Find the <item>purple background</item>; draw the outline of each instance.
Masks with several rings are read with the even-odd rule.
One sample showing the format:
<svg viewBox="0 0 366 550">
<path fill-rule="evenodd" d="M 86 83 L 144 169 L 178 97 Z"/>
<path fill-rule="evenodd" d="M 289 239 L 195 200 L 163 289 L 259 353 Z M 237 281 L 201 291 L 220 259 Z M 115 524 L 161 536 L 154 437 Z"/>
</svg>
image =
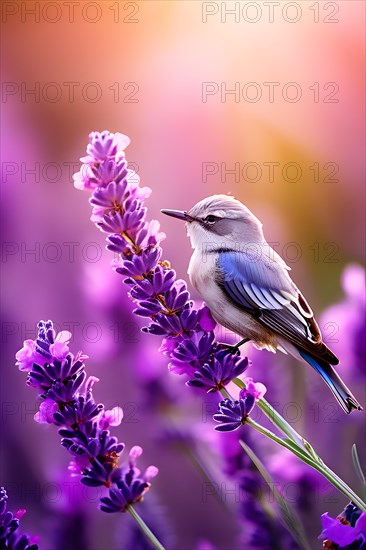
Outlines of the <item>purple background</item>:
<svg viewBox="0 0 366 550">
<path fill-rule="evenodd" d="M 149 217 L 159 220 L 167 237 L 163 244 L 164 256 L 184 279 L 191 251 L 181 224 L 160 214 L 160 208 L 188 208 L 207 194 L 232 192 L 263 221 L 265 234 L 292 268 L 292 276 L 314 308 L 326 341 L 342 359 L 340 373 L 365 405 L 362 350 L 355 351 L 355 334 L 364 296 L 363 276 L 350 272 L 347 300 L 340 279 L 346 265 L 364 263 L 364 51 L 364 3 L 356 1 L 335 2 L 326 11 L 320 2 L 319 15 L 302 1 L 287 9 L 282 1 L 271 24 L 268 9 L 242 6 L 238 17 L 225 15 L 220 3 L 182 2 L 102 2 L 76 7 L 73 20 L 62 2 L 30 15 L 35 2 L 10 2 L 3 16 L 2 191 L 2 332 L 1 399 L 2 415 L 1 478 L 10 495 L 9 508 L 27 507 L 23 527 L 41 535 L 41 549 L 66 548 L 61 530 L 86 532 L 85 548 L 96 550 L 120 548 L 125 517 L 107 517 L 96 510 L 96 491 L 72 495 L 66 471 L 68 459 L 55 430 L 33 422 L 36 407 L 33 390 L 25 388 L 25 376 L 14 367 L 14 356 L 25 338 L 34 338 L 37 320 L 51 318 L 58 328 L 73 331 L 72 349 L 89 354 L 88 373 L 101 378 L 94 392 L 97 400 L 111 407 L 118 404 L 125 409 L 125 420 L 116 431 L 125 444 L 144 446 L 143 465 L 155 464 L 161 471 L 146 499 L 154 513 L 161 506 L 162 521 L 175 536 L 168 545 L 179 550 L 195 548 L 204 538 L 220 549 L 236 548 L 240 526 L 235 516 L 235 484 L 223 477 L 218 439 L 206 417 L 207 397 L 185 387 L 183 379 L 167 372 L 166 360 L 158 353 L 160 338 L 142 334 L 119 276 L 110 269 L 111 256 L 104 248 L 104 237 L 91 223 L 88 196 L 73 189 L 71 177 L 85 149 L 89 131 L 107 129 L 128 134 L 133 142 L 126 152 L 145 184 L 154 191 L 147 202 Z M 267 396 L 342 477 L 359 490 L 350 457 L 351 444 L 357 440 L 360 456 L 365 458 L 364 417 L 359 412 L 346 417 L 315 373 L 281 354 L 257 353 L 249 344 L 244 349 L 254 364 L 247 373 L 268 386 Z M 312 490 L 311 511 L 304 516 L 312 545 L 320 531 L 320 514 L 327 511 L 337 516 L 347 501 L 320 480 Z M 262 449 L 262 457 L 290 501 L 299 499 L 287 456 L 271 445 Z M 188 434 L 197 440 L 199 454 L 209 466 L 226 506 L 207 493 L 207 485 L 190 458 Z M 81 548 L 75 533 L 67 548 Z M 168 434 L 175 427 L 187 435 L 178 438 Z M 268 82 L 276 83 L 271 101 Z M 276 163 L 272 179 L 269 163 Z M 321 312 L 346 299 L 343 305 Z M 224 93 L 235 88 L 239 96 Z M 74 97 L 68 94 L 74 81 Z"/>
</svg>

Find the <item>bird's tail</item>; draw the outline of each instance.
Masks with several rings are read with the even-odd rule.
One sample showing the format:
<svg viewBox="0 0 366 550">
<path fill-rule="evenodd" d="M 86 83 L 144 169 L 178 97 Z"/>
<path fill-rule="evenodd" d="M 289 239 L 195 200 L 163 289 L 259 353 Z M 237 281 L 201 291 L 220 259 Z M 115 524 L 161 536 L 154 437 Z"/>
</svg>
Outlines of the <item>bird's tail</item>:
<svg viewBox="0 0 366 550">
<path fill-rule="evenodd" d="M 323 360 L 315 357 L 299 349 L 300 354 L 306 362 L 312 366 L 321 376 L 328 386 L 344 411 L 348 414 L 354 409 L 363 410 L 361 406 L 348 388 L 341 379 L 335 370 L 330 364 Z"/>
</svg>

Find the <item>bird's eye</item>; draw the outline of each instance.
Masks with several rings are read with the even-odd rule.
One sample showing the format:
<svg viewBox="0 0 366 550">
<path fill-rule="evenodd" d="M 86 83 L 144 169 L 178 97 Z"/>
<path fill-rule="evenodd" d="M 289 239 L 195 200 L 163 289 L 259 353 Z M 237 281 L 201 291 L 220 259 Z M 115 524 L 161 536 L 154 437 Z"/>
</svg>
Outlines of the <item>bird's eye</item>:
<svg viewBox="0 0 366 550">
<path fill-rule="evenodd" d="M 204 220 L 204 222 L 208 224 L 212 224 L 216 222 L 217 218 L 216 216 L 212 215 L 208 215 Z"/>
</svg>

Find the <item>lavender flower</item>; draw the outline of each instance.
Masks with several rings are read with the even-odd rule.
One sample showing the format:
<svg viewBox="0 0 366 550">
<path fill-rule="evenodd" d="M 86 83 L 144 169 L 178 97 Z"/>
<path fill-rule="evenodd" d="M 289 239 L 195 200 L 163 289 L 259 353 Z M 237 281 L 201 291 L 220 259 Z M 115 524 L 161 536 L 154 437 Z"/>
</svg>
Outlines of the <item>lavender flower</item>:
<svg viewBox="0 0 366 550">
<path fill-rule="evenodd" d="M 214 332 L 215 324 L 207 308 L 195 309 L 185 282 L 176 278 L 176 273 L 170 266 L 169 262 L 161 260 L 162 252 L 159 243 L 165 236 L 159 232 L 159 224 L 155 221 L 149 223 L 145 220 L 146 210 L 142 204 L 151 191 L 146 188 L 140 189 L 138 178 L 128 171 L 124 150 L 129 142 L 128 138 L 119 134 L 93 132 L 89 137 L 90 142 L 87 148 L 88 156 L 80 159 L 84 163 L 79 173 L 74 176 L 75 186 L 93 192 L 90 201 L 93 206 L 92 220 L 100 230 L 109 233 L 107 248 L 119 255 L 120 260 L 115 270 L 124 277 L 124 281 L 130 288 L 129 294 L 136 304 L 135 314 L 148 320 L 148 324 L 143 327 L 143 331 L 164 337 L 161 351 L 170 358 L 169 367 L 174 373 L 189 375 L 188 385 L 197 387 L 209 392 L 220 391 L 235 378 L 243 373 L 248 365 L 249 361 L 231 353 L 215 341 Z M 113 181 L 100 174 L 114 174 L 109 163 L 121 164 L 121 171 L 116 170 Z M 80 182 L 81 174 L 89 174 L 88 178 Z"/>
<path fill-rule="evenodd" d="M 0 489 L 0 548 L 3 550 L 9 549 L 10 550 L 38 550 L 38 537 L 30 537 L 26 534 L 22 534 L 18 533 L 21 517 L 26 513 L 26 509 L 20 509 L 15 515 L 11 512 L 7 510 L 6 502 L 8 497 L 5 490 L 2 486 Z"/>
<path fill-rule="evenodd" d="M 38 389 L 41 402 L 40 410 L 35 416 L 36 422 L 52 424 L 60 427 L 61 445 L 66 448 L 73 457 L 69 469 L 76 475 L 81 475 L 81 483 L 91 487 L 104 486 L 110 489 L 114 505 L 116 496 L 121 493 L 121 498 L 125 498 L 125 504 L 119 511 L 124 511 L 127 505 L 141 501 L 150 484 L 149 480 L 157 474 L 158 470 L 152 465 L 141 478 L 140 473 L 135 466 L 135 459 L 143 450 L 139 447 L 134 447 L 131 452 L 128 472 L 119 467 L 119 457 L 124 448 L 124 444 L 110 434 L 109 427 L 120 425 L 122 418 L 122 410 L 118 407 L 106 411 L 103 404 L 97 404 L 93 399 L 92 386 L 99 380 L 93 376 L 86 379 L 84 360 L 88 357 L 79 352 L 75 357 L 69 352 L 68 343 L 71 333 L 62 333 L 56 335 L 51 321 L 45 322 L 41 321 L 38 325 L 39 331 L 36 341 L 26 340 L 23 348 L 16 354 L 17 364 L 20 370 L 28 372 L 27 384 Z M 110 512 L 114 511 L 111 505 L 107 511 L 106 503 L 101 498 L 101 510 Z"/>
<path fill-rule="evenodd" d="M 329 331 L 332 338 L 332 347 L 342 363 L 348 366 L 351 371 L 353 376 L 363 377 L 366 358 L 366 341 L 364 336 L 366 331 L 366 299 L 365 270 L 361 265 L 353 264 L 349 264 L 344 270 L 341 277 L 341 281 L 345 297 L 342 301 L 329 307 L 321 316 L 320 321 L 325 331 Z M 337 332 L 333 333 L 336 326 Z"/>
<path fill-rule="evenodd" d="M 219 403 L 219 412 L 213 416 L 214 420 L 220 424 L 214 427 L 218 431 L 224 432 L 233 431 L 244 425 L 256 402 L 264 396 L 266 389 L 264 385 L 260 383 L 254 383 L 252 378 L 245 378 L 246 385 L 247 386 L 240 391 L 238 400 L 234 400 L 227 398 Z"/>
<path fill-rule="evenodd" d="M 87 147 L 87 156 L 80 160 L 84 162 L 90 162 L 88 161 L 96 162 L 103 161 L 110 158 L 113 159 L 118 160 L 124 157 L 124 149 L 129 145 L 130 141 L 128 137 L 120 133 L 112 134 L 108 131 L 102 131 L 101 133 L 97 132 L 93 132 L 89 135 L 90 141 Z"/>
<path fill-rule="evenodd" d="M 220 391 L 222 389 L 233 379 L 237 377 L 244 372 L 247 367 L 249 362 L 247 358 L 241 358 L 232 354 L 228 350 L 218 351 L 215 357 L 214 356 L 197 371 L 193 374 L 195 378 L 187 382 L 188 385 L 203 388 L 208 392 Z"/>
<path fill-rule="evenodd" d="M 298 548 L 296 543 L 278 520 L 273 509 L 273 503 L 263 478 L 247 454 L 243 452 L 237 440 L 242 439 L 258 454 L 256 443 L 253 439 L 251 431 L 247 430 L 241 432 L 229 432 L 221 435 L 219 443 L 224 461 L 224 472 L 240 491 L 239 516 L 241 527 L 240 541 L 238 541 L 237 548 L 251 548 L 259 550 L 278 550 L 294 548 Z"/>
<path fill-rule="evenodd" d="M 136 467 L 136 458 L 142 454 L 142 448 L 138 446 L 134 446 L 131 450 L 129 456 L 129 462 L 128 466 L 120 470 L 120 477 L 116 482 L 116 488 L 109 489 L 109 497 L 103 497 L 101 500 L 101 510 L 108 513 L 119 512 L 125 511 L 129 505 L 142 501 L 145 492 L 151 487 L 150 480 L 157 475 L 158 471 L 156 467 L 152 466 L 148 467 L 142 477 L 140 477 L 140 471 Z"/>
<path fill-rule="evenodd" d="M 323 548 L 330 550 L 337 548 L 337 550 L 364 550 L 366 547 L 366 514 L 361 512 L 353 503 L 349 503 L 340 516 L 335 519 L 331 517 L 326 513 L 322 515 L 322 525 L 323 529 L 319 539 L 323 541 Z"/>
<path fill-rule="evenodd" d="M 255 397 L 244 389 L 240 393 L 239 399 L 235 401 L 231 399 L 225 399 L 219 403 L 219 413 L 214 415 L 213 419 L 220 424 L 214 427 L 218 431 L 232 431 L 237 429 L 244 424 L 251 411 L 253 410 L 255 403 Z"/>
</svg>

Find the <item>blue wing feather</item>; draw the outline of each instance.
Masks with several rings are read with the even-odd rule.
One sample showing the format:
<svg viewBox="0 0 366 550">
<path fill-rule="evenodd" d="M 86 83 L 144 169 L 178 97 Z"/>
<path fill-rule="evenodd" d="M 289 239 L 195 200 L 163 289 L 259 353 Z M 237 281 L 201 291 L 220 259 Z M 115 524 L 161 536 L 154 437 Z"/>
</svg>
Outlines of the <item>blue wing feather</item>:
<svg viewBox="0 0 366 550">
<path fill-rule="evenodd" d="M 260 258 L 254 259 L 241 252 L 228 251 L 219 253 L 217 264 L 217 282 L 230 299 L 240 308 L 251 314 L 263 325 L 291 342 L 298 347 L 315 354 L 320 353 L 329 355 L 328 360 L 334 364 L 338 362 L 337 358 L 328 349 L 322 341 L 320 332 L 309 306 L 294 284 L 285 268 L 277 262 L 268 258 Z"/>
<path fill-rule="evenodd" d="M 297 297 L 297 289 L 293 284 L 286 270 L 279 265 L 273 262 L 250 258 L 247 254 L 243 253 L 242 252 L 223 252 L 219 255 L 218 266 L 225 283 L 229 284 L 235 282 L 236 287 L 250 305 L 264 309 L 282 309 L 283 305 L 290 305 L 289 295 L 295 301 Z M 287 296 L 282 295 L 281 292 L 286 292 Z"/>
</svg>

